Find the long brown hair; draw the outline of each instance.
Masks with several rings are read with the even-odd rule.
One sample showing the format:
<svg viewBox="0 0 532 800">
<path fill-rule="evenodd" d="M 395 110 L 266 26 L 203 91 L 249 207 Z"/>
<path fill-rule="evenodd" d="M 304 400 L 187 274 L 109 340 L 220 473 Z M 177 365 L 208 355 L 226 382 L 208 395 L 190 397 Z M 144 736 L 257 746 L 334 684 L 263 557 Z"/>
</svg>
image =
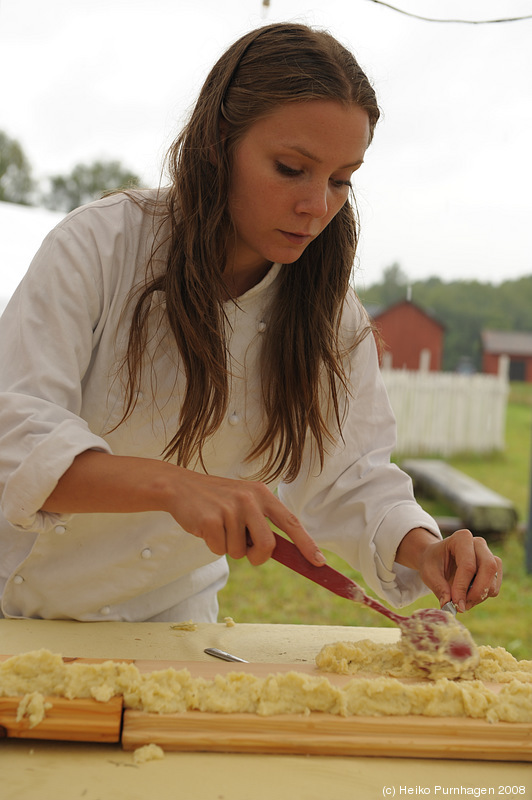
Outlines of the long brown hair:
<svg viewBox="0 0 532 800">
<path fill-rule="evenodd" d="M 171 184 L 165 196 L 163 218 L 170 227 L 164 273 L 156 276 L 151 269 L 134 308 L 127 355 L 126 420 L 135 405 L 146 341 L 150 305 L 155 292 L 164 292 L 168 325 L 176 341 L 186 377 L 186 389 L 177 432 L 168 443 L 163 456 L 185 466 L 202 456 L 202 443 L 218 429 L 228 409 L 229 378 L 223 302 L 227 299 L 223 277 L 232 225 L 227 205 L 234 148 L 251 125 L 280 104 L 323 99 L 358 105 L 368 112 L 371 138 L 380 113 L 372 86 L 351 53 L 329 34 L 297 23 L 268 25 L 244 35 L 224 53 L 208 75 L 188 122 L 169 150 L 166 160 Z M 295 264 L 279 273 L 277 297 L 269 310 L 269 328 L 275 335 L 265 335 L 261 355 L 264 427 L 247 460 L 262 456 L 266 463 L 257 478 L 293 480 L 300 470 L 304 445 L 310 430 L 322 466 L 326 441 L 333 441 L 341 426 L 340 388 L 347 392 L 347 380 L 342 361 L 346 351 L 339 339 L 340 314 L 348 288 L 358 237 L 358 221 L 352 204 L 348 201 L 316 240 L 310 244 Z M 358 333 L 358 340 L 369 331 L 367 326 Z"/>
</svg>

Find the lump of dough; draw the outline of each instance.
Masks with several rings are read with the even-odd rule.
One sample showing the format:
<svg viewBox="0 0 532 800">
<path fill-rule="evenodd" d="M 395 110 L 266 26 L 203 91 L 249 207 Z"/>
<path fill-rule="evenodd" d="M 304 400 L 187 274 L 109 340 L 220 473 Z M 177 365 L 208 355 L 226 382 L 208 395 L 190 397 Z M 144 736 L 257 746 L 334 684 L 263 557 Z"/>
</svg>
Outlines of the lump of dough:
<svg viewBox="0 0 532 800">
<path fill-rule="evenodd" d="M 133 754 L 133 760 L 136 765 L 140 765 L 150 761 L 164 759 L 165 755 L 163 749 L 159 746 L 153 743 L 137 748 Z"/>
</svg>

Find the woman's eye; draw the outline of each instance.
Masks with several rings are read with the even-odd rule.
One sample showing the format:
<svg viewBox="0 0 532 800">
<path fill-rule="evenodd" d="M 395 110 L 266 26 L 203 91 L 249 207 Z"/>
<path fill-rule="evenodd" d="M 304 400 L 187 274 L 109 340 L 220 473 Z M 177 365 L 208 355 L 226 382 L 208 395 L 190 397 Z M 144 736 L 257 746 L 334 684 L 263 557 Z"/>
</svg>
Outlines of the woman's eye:
<svg viewBox="0 0 532 800">
<path fill-rule="evenodd" d="M 352 184 L 349 180 L 345 180 L 331 179 L 332 182 L 334 186 L 338 188 L 347 187 L 348 189 L 352 189 Z"/>
<path fill-rule="evenodd" d="M 281 174 L 286 176 L 293 177 L 299 176 L 302 172 L 302 170 L 295 169 L 281 162 L 277 161 L 276 160 L 275 165 L 276 170 Z"/>
</svg>

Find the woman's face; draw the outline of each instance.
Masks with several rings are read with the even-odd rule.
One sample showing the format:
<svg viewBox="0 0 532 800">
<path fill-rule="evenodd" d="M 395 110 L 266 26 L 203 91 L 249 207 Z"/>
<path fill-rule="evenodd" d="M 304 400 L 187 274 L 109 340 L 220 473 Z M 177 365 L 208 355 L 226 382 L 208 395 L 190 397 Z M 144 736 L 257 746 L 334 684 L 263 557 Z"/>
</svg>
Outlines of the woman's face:
<svg viewBox="0 0 532 800">
<path fill-rule="evenodd" d="M 227 264 L 228 270 L 236 279 L 239 274 L 260 279 L 267 265 L 273 262 L 291 263 L 298 259 L 310 242 L 320 234 L 348 199 L 351 175 L 361 166 L 369 140 L 369 119 L 367 113 L 358 105 L 345 106 L 329 99 L 279 105 L 272 113 L 253 124 L 237 145 L 234 151 L 229 207 L 236 233 Z"/>
</svg>

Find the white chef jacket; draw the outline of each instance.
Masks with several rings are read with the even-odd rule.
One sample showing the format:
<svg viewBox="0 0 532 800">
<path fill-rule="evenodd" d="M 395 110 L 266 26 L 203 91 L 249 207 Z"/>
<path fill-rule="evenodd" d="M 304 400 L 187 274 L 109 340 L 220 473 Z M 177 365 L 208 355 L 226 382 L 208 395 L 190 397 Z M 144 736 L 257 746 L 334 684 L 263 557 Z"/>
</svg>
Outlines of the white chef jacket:
<svg viewBox="0 0 532 800">
<path fill-rule="evenodd" d="M 159 323 L 164 317 L 163 297 L 153 297 L 148 353 L 137 404 L 130 418 L 113 431 L 123 412 L 123 383 L 117 367 L 128 340 L 130 316 L 122 313 L 127 296 L 144 280 L 147 259 L 156 233 L 153 218 L 123 193 L 77 209 L 60 222 L 46 238 L 0 320 L 0 586 L 3 616 L 15 618 L 140 621 L 145 620 L 177 620 L 216 621 L 216 594 L 228 577 L 227 563 L 186 531 L 166 512 L 61 515 L 41 511 L 41 507 L 76 456 L 89 448 L 119 455 L 159 458 L 176 428 L 185 382 L 174 340 Z M 373 337 L 368 335 L 352 354 L 351 375 L 354 392 L 343 430 L 343 441 L 331 448 L 321 473 L 312 460 L 310 440 L 301 471 L 295 482 L 270 486 L 321 546 L 336 552 L 362 573 L 371 588 L 398 608 L 427 592 L 417 573 L 393 562 L 401 538 L 413 527 L 423 527 L 440 536 L 436 523 L 414 501 L 410 479 L 388 460 L 395 443 L 395 424 L 380 374 Z M 262 336 L 276 334 L 267 329 L 267 309 L 274 298 L 280 269 L 277 263 L 260 283 L 226 306 L 230 326 L 229 347 L 231 363 L 230 399 L 226 419 L 203 449 L 207 472 L 231 478 L 246 478 L 256 473 L 262 462 L 245 463 L 261 422 L 259 359 Z M 346 302 L 342 327 L 346 336 L 360 325 L 361 311 L 354 294 Z"/>
</svg>

